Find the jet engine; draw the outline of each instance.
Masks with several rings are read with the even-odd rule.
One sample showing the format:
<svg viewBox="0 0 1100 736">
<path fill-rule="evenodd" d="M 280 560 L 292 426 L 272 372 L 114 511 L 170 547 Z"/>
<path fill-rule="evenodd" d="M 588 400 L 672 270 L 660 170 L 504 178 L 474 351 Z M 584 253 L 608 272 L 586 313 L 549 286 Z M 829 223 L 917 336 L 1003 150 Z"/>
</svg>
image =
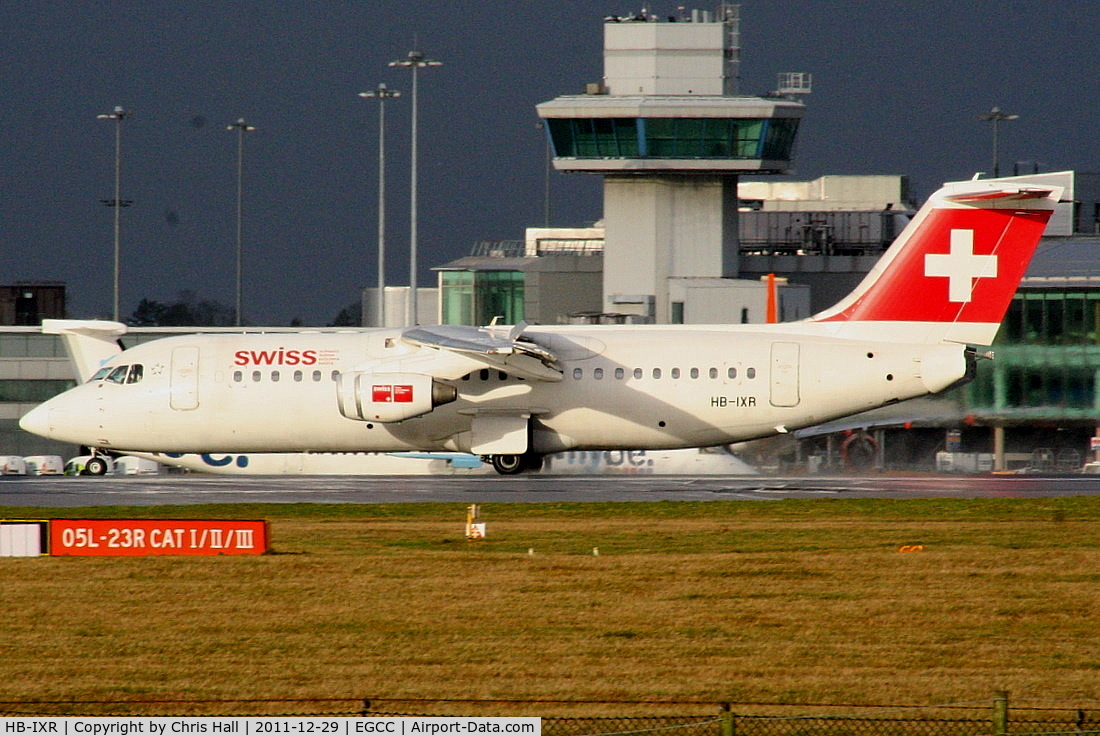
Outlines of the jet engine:
<svg viewBox="0 0 1100 736">
<path fill-rule="evenodd" d="M 428 375 L 411 373 L 390 373 L 350 372 L 340 374 L 337 387 L 339 408 L 342 415 L 351 419 L 385 423 L 398 422 L 428 413 L 438 406 L 455 401 L 457 397 L 457 387 L 441 382 Z"/>
</svg>

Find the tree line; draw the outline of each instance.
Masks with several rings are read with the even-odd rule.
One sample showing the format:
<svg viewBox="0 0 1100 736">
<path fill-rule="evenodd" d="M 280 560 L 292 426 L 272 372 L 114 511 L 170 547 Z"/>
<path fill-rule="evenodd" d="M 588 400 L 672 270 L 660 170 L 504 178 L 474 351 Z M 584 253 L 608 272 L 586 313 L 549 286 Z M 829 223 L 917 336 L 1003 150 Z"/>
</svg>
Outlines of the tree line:
<svg viewBox="0 0 1100 736">
<path fill-rule="evenodd" d="M 195 293 L 190 291 L 184 291 L 179 294 L 174 302 L 166 303 L 143 297 L 134 311 L 126 320 L 128 325 L 138 327 L 158 327 L 181 326 L 210 327 L 230 327 L 235 325 L 236 313 L 234 308 L 223 304 L 215 300 L 199 299 Z M 343 308 L 327 326 L 339 327 L 360 326 L 361 320 L 360 304 L 356 302 Z M 289 326 L 302 326 L 302 321 L 296 317 Z"/>
</svg>

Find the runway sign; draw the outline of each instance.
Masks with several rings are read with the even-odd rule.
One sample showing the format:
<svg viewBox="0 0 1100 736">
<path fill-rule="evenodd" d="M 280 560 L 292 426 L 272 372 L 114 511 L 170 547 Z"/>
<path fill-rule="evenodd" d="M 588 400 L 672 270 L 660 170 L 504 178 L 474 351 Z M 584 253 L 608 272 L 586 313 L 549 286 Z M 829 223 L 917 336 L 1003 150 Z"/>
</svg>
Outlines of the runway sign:
<svg viewBox="0 0 1100 736">
<path fill-rule="evenodd" d="M 130 520 L 108 519 L 82 520 L 56 519 L 50 521 L 50 555 L 61 556 L 239 555 L 257 555 L 267 553 L 269 542 L 268 525 L 266 521 L 245 520 L 218 521 L 204 520 Z"/>
</svg>

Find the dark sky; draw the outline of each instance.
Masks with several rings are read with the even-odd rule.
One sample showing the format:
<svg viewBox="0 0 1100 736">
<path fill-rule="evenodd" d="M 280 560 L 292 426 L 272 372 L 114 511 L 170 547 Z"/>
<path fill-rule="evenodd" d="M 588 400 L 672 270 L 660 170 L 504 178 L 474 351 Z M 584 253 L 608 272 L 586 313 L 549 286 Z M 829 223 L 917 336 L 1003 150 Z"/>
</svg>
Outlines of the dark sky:
<svg viewBox="0 0 1100 736">
<path fill-rule="evenodd" d="M 639 11 L 642 4 L 572 0 L 470 3 L 235 0 L 212 2 L 0 0 L 0 103 L 0 284 L 21 280 L 64 280 L 72 317 L 110 316 L 113 236 L 111 209 L 99 202 L 113 196 L 114 123 L 95 119 L 120 104 L 134 115 L 123 123 L 122 195 L 135 203 L 122 211 L 122 313 L 127 316 L 142 297 L 171 302 L 183 290 L 233 306 L 235 270 L 236 137 L 225 126 L 242 116 L 259 129 L 245 138 L 245 316 L 252 324 L 326 324 L 376 280 L 377 103 L 356 96 L 383 81 L 406 96 L 387 104 L 388 277 L 391 284 L 407 283 L 410 73 L 386 66 L 416 46 L 445 65 L 420 74 L 420 284 L 435 284 L 430 267 L 466 254 L 476 240 L 522 239 L 524 227 L 543 222 L 545 143 L 533 106 L 602 77 L 602 16 Z M 940 183 L 991 169 L 992 133 L 976 116 L 996 105 L 1021 118 L 1001 125 L 1002 173 L 1016 161 L 1038 161 L 1043 170 L 1100 171 L 1100 3 L 1095 0 L 875 0 L 745 0 L 742 4 L 742 92 L 755 95 L 773 89 L 777 72 L 802 71 L 815 75 L 791 178 L 806 179 L 829 173 L 909 175 L 916 195 L 926 196 Z M 553 173 L 551 183 L 553 224 L 582 225 L 601 217 L 600 178 Z M 652 2 L 651 11 L 673 15 L 677 2 Z"/>
</svg>

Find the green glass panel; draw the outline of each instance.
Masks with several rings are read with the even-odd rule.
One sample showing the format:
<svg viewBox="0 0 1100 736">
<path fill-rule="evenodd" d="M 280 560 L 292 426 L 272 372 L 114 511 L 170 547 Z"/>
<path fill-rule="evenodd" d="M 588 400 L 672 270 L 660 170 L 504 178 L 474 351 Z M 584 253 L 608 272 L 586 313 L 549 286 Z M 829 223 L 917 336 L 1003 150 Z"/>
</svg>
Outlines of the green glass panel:
<svg viewBox="0 0 1100 736">
<path fill-rule="evenodd" d="M 549 119 L 547 123 L 553 152 L 556 157 L 576 157 L 574 142 L 575 138 L 573 128 L 574 121 L 563 119 Z"/>
<path fill-rule="evenodd" d="M 618 151 L 617 156 L 628 157 L 636 157 L 640 155 L 638 129 L 638 121 L 634 119 L 615 119 L 613 122 Z"/>
<path fill-rule="evenodd" d="M 762 158 L 770 160 L 788 160 L 792 157 L 793 146 L 798 127 L 799 119 L 774 119 L 767 121 L 767 127 L 763 150 L 761 154 Z M 743 135 L 741 139 L 746 141 L 750 138 Z M 759 140 L 759 131 L 754 135 Z"/>
<path fill-rule="evenodd" d="M 646 148 L 650 157 L 663 158 L 670 158 L 676 156 L 676 121 L 672 119 L 647 119 L 645 127 L 646 141 Z"/>
<path fill-rule="evenodd" d="M 732 158 L 790 160 L 798 121 L 785 119 L 651 118 L 644 119 L 620 118 L 549 120 L 550 136 L 556 156 L 586 158 Z"/>
<path fill-rule="evenodd" d="M 474 310 L 475 273 L 467 271 L 449 271 L 442 274 L 441 283 L 441 320 L 443 324 L 462 325 L 473 324 Z"/>
</svg>

